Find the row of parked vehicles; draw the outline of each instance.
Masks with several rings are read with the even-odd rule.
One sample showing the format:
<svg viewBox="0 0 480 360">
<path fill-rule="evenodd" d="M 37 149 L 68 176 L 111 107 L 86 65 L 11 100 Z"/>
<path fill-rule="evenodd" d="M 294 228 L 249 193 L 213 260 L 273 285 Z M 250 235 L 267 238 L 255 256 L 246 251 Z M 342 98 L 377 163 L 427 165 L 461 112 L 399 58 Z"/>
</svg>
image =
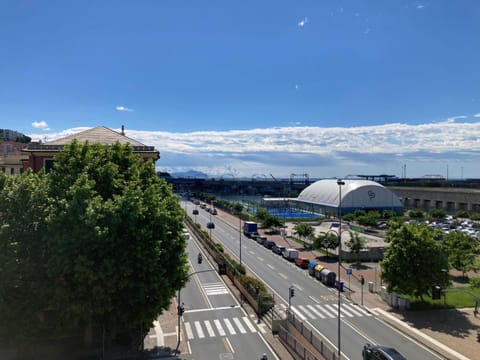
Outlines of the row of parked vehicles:
<svg viewBox="0 0 480 360">
<path fill-rule="evenodd" d="M 279 245 L 273 241 L 264 236 L 260 236 L 258 232 L 258 227 L 257 223 L 250 221 L 244 222 L 243 232 L 245 236 L 254 240 L 265 247 L 272 250 L 273 252 L 294 263 L 302 269 L 308 269 L 309 274 L 317 279 L 327 286 L 335 286 L 336 277 L 336 273 L 309 259 L 301 256 L 298 250 Z"/>
</svg>

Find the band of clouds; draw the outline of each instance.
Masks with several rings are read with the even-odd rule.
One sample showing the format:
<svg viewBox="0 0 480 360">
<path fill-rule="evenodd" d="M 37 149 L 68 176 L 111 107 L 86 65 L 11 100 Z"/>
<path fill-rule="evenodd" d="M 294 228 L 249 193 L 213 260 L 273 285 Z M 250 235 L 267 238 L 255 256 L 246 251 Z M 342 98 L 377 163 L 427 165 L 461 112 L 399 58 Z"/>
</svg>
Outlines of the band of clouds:
<svg viewBox="0 0 480 360">
<path fill-rule="evenodd" d="M 351 168 L 358 168 L 376 165 L 385 168 L 398 161 L 424 162 L 429 165 L 442 159 L 467 160 L 477 159 L 480 154 L 480 122 L 454 122 L 464 117 L 454 117 L 441 122 L 418 125 L 411 125 L 398 123 L 375 126 L 349 127 L 281 127 L 245 130 L 215 131 L 202 131 L 183 133 L 156 131 L 145 131 L 125 128 L 126 136 L 158 149 L 162 157 L 157 163 L 158 168 L 180 171 L 193 169 L 212 174 L 223 174 L 228 167 L 229 173 L 249 176 L 256 172 L 269 173 L 277 169 L 289 172 L 288 168 L 312 169 L 322 167 L 334 168 L 340 166 Z M 88 128 L 73 128 L 46 136 L 48 141 L 76 133 Z M 45 139 L 45 133 L 28 135 L 35 139 Z"/>
</svg>

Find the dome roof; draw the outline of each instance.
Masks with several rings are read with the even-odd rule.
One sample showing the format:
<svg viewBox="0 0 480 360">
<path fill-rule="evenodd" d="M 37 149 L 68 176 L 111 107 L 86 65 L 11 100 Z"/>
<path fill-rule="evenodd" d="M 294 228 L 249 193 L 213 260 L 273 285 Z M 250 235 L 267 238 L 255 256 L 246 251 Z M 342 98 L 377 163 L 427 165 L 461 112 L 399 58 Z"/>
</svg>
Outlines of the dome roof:
<svg viewBox="0 0 480 360">
<path fill-rule="evenodd" d="M 403 207 L 397 196 L 390 190 L 376 182 L 368 180 L 359 180 L 343 179 L 344 185 L 341 186 L 342 208 L 374 208 L 397 207 Z M 338 207 L 340 202 L 339 200 L 340 190 L 336 179 L 327 179 L 317 181 L 303 190 L 299 195 L 297 199 L 298 201 L 326 206 L 333 207 Z"/>
</svg>

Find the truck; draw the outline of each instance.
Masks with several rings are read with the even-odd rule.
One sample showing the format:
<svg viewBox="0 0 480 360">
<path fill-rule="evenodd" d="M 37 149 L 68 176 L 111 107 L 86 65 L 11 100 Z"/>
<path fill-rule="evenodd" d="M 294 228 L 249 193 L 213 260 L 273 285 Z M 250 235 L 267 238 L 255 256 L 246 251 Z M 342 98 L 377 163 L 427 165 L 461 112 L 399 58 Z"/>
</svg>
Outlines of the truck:
<svg viewBox="0 0 480 360">
<path fill-rule="evenodd" d="M 250 238 L 256 238 L 258 235 L 259 237 L 258 230 L 258 226 L 256 222 L 249 221 L 245 221 L 243 225 L 243 231 L 244 235 Z"/>
<path fill-rule="evenodd" d="M 286 259 L 290 261 L 293 261 L 299 257 L 299 251 L 295 249 L 289 248 L 288 248 L 283 251 L 282 256 Z"/>
</svg>

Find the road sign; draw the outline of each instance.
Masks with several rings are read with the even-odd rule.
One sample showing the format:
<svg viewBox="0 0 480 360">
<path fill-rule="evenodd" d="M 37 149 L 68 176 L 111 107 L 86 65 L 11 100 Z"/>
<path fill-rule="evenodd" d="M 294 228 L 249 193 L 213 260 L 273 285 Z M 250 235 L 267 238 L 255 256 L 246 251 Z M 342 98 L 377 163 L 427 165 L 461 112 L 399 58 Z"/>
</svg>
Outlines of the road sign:
<svg viewBox="0 0 480 360">
<path fill-rule="evenodd" d="M 352 275 L 352 269 L 351 268 L 347 268 L 346 270 L 346 274 L 348 275 Z"/>
</svg>

